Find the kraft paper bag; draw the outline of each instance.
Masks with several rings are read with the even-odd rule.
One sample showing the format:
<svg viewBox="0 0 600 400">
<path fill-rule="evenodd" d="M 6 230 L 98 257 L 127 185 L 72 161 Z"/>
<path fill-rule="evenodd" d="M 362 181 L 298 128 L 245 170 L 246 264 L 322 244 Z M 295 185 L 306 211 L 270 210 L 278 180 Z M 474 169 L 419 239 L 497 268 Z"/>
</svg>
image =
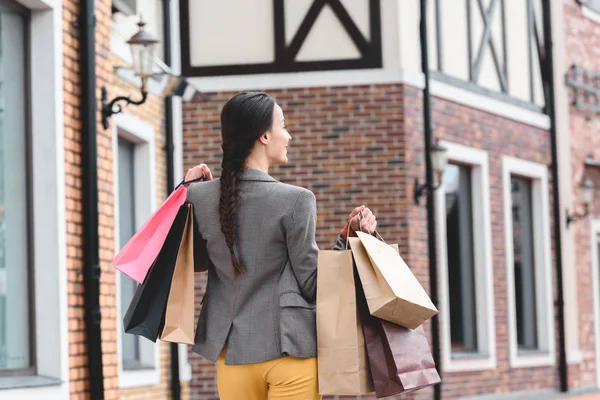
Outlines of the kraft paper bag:
<svg viewBox="0 0 600 400">
<path fill-rule="evenodd" d="M 157 258 L 142 284 L 138 285 L 123 320 L 125 332 L 143 336 L 154 342 L 156 341 L 163 327 L 166 307 L 172 279 L 180 247 L 189 213 L 189 205 L 182 205 L 179 209 Z"/>
<path fill-rule="evenodd" d="M 358 239 L 349 237 L 349 241 L 363 285 L 368 306 L 371 314 L 384 320 L 412 329 L 416 328 L 439 312 L 422 286 L 399 254 L 397 245 L 389 245 L 368 234 L 357 231 Z"/>
<path fill-rule="evenodd" d="M 441 379 L 435 365 L 426 335 L 422 327 L 412 330 L 370 315 L 362 285 L 358 282 L 356 295 L 365 338 L 368 357 L 377 398 L 409 393 L 421 389 L 441 383 Z M 357 282 L 361 281 L 359 276 L 355 274 Z"/>
<path fill-rule="evenodd" d="M 318 253 L 317 298 L 317 331 L 319 392 L 323 395 L 329 394 L 338 395 L 358 395 L 372 393 L 374 390 L 368 363 L 363 333 L 357 309 L 353 269 L 352 253 L 348 250 L 344 251 L 324 250 Z"/>
<path fill-rule="evenodd" d="M 187 219 L 178 253 L 166 307 L 164 327 L 161 334 L 160 340 L 169 342 L 193 345 L 195 333 L 194 314 L 194 235 L 193 206 L 189 204 Z"/>
</svg>

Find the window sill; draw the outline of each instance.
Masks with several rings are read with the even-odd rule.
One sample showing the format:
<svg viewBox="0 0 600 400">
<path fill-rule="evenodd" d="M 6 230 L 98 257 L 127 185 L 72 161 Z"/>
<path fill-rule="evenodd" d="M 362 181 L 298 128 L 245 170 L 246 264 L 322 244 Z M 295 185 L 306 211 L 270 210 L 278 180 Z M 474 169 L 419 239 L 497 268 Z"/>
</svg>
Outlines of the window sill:
<svg viewBox="0 0 600 400">
<path fill-rule="evenodd" d="M 495 356 L 489 354 L 479 353 L 455 353 L 450 356 L 450 358 L 443 361 L 443 368 L 446 373 L 457 372 L 480 371 L 496 369 L 496 361 Z"/>
<path fill-rule="evenodd" d="M 555 365 L 554 354 L 547 351 L 542 350 L 534 351 L 536 350 L 520 351 L 517 350 L 516 354 L 511 354 L 510 365 L 513 368 L 523 368 L 538 367 L 551 366 Z"/>
<path fill-rule="evenodd" d="M 0 391 L 10 389 L 14 389 L 31 388 L 51 386 L 60 386 L 63 382 L 59 379 L 40 376 L 7 376 L 5 377 L 0 377 Z"/>
</svg>

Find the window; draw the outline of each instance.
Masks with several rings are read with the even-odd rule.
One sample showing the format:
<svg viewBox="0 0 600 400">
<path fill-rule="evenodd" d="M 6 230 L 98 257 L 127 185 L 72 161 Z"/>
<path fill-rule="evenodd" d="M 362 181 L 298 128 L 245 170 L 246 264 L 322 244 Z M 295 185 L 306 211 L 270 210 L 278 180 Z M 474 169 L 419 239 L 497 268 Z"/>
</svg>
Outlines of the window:
<svg viewBox="0 0 600 400">
<path fill-rule="evenodd" d="M 115 166 L 116 186 L 116 207 L 118 211 L 116 221 L 117 242 L 120 248 L 125 245 L 135 232 L 151 214 L 155 206 L 155 160 L 154 129 L 138 118 L 124 114 L 116 115 L 113 123 L 116 160 Z M 118 298 L 119 360 L 120 384 L 121 388 L 155 385 L 160 384 L 160 345 L 141 337 L 124 333 L 122 320 L 137 287 L 137 282 L 118 272 Z"/>
<path fill-rule="evenodd" d="M 27 56 L 27 41 L 28 17 L 21 12 L 0 3 L 0 375 L 12 370 L 32 370 L 33 364 L 31 341 L 32 321 L 30 307 L 31 272 L 29 215 L 30 205 L 28 193 L 28 151 L 27 138 L 29 134 L 28 112 Z"/>
<path fill-rule="evenodd" d="M 553 311 L 551 273 L 549 205 L 547 168 L 545 165 L 508 157 L 504 157 L 503 162 L 504 209 L 509 329 L 509 351 L 511 367 L 528 367 L 554 364 L 554 346 Z"/>
<path fill-rule="evenodd" d="M 119 194 L 119 245 L 121 249 L 133 235 L 139 225 L 136 220 L 135 215 L 135 205 L 136 203 L 134 185 L 135 179 L 135 168 L 134 164 L 135 154 L 135 145 L 119 137 L 118 142 L 118 166 L 119 172 L 118 176 Z M 152 368 L 151 360 L 143 360 L 142 355 L 140 350 L 142 338 L 138 336 L 127 334 L 122 330 L 122 357 L 123 369 L 138 369 L 146 367 Z M 121 310 L 127 310 L 129 304 L 134 294 L 137 287 L 137 282 L 124 275 L 121 275 L 120 282 Z"/>
<path fill-rule="evenodd" d="M 511 176 L 511 185 L 512 212 L 514 280 L 516 311 L 517 341 L 520 350 L 537 350 L 537 327 L 535 289 L 535 274 L 533 241 L 532 200 L 531 194 L 532 188 L 532 180 Z"/>
<path fill-rule="evenodd" d="M 3 356 L 5 365 L 0 371 L 0 399 L 42 398 L 46 400 L 61 400 L 69 397 L 69 331 L 67 254 L 76 246 L 67 244 L 67 212 L 73 216 L 79 213 L 68 189 L 68 175 L 65 170 L 65 129 L 63 107 L 63 16 L 62 3 L 58 0 L 31 0 L 20 2 L 0 0 L 0 127 L 2 191 L 2 231 L 4 243 L 0 246 L 3 262 L 0 283 L 5 310 L 0 312 L 0 331 L 8 348 Z M 25 289 L 17 295 L 13 290 L 16 285 Z M 31 9 L 20 8 L 17 3 L 26 3 Z M 22 261 L 16 273 L 13 264 Z M 14 225 L 17 220 L 26 222 L 19 226 Z M 18 309 L 23 313 L 16 315 Z M 79 317 L 71 316 L 73 321 Z"/>
<path fill-rule="evenodd" d="M 444 180 L 446 203 L 446 232 L 448 275 L 448 282 L 451 289 L 450 304 L 450 319 L 452 352 L 477 352 L 476 321 L 476 300 L 474 288 L 473 230 L 472 221 L 471 176 L 471 170 L 469 166 L 450 164 L 445 171 Z"/>
<path fill-rule="evenodd" d="M 438 243 L 441 290 L 442 351 L 444 368 L 447 372 L 492 369 L 496 366 L 493 290 L 491 252 L 491 236 L 488 173 L 488 157 L 485 151 L 451 143 L 442 143 L 448 149 L 449 164 L 444 174 L 442 189 L 436 191 L 438 228 L 440 233 Z"/>
</svg>

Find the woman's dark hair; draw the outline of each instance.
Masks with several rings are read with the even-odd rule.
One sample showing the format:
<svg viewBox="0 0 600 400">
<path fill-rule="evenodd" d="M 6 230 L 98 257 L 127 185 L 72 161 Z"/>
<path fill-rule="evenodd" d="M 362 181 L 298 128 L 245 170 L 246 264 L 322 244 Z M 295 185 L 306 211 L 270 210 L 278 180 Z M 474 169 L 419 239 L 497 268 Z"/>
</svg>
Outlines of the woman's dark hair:
<svg viewBox="0 0 600 400">
<path fill-rule="evenodd" d="M 221 229 L 231 254 L 231 259 L 236 275 L 246 272 L 235 253 L 236 233 L 236 213 L 238 197 L 237 186 L 238 175 L 243 170 L 245 162 L 253 147 L 256 140 L 263 134 L 272 129 L 275 101 L 269 95 L 259 92 L 243 92 L 232 97 L 225 105 L 221 114 L 221 127 L 223 156 L 222 163 L 222 171 L 220 181 L 220 195 L 219 212 Z"/>
</svg>

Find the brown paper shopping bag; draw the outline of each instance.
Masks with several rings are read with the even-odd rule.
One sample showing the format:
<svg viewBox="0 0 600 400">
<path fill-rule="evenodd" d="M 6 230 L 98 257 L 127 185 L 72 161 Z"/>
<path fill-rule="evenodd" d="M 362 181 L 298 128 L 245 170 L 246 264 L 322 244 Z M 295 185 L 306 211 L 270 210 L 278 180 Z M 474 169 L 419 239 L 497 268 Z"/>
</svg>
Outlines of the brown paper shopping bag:
<svg viewBox="0 0 600 400">
<path fill-rule="evenodd" d="M 319 394 L 355 395 L 366 394 L 374 391 L 369 368 L 362 328 L 358 314 L 356 299 L 352 255 L 350 250 L 343 251 L 325 250 L 319 252 L 318 258 L 317 297 L 317 329 Z"/>
<path fill-rule="evenodd" d="M 371 315 L 397 324 L 412 329 L 419 327 L 422 323 L 438 313 L 437 309 L 415 276 L 399 254 L 397 245 L 389 245 L 368 234 L 357 231 L 358 239 L 353 238 L 349 240 L 360 276 Z"/>
<path fill-rule="evenodd" d="M 189 203 L 187 219 L 178 253 L 166 307 L 164 325 L 160 338 L 161 340 L 169 342 L 187 344 L 194 344 L 195 329 L 194 318 L 194 249 L 193 244 L 194 240 L 193 207 Z"/>
</svg>

